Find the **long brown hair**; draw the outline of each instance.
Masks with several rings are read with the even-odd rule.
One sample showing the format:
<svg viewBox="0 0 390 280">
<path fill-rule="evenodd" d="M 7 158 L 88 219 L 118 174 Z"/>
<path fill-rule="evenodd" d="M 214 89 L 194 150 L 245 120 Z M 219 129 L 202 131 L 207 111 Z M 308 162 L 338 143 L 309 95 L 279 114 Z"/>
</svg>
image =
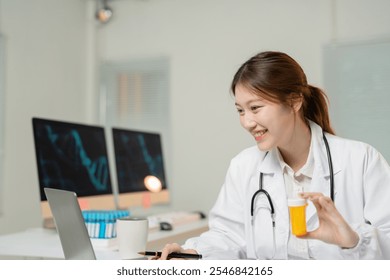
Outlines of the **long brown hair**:
<svg viewBox="0 0 390 280">
<path fill-rule="evenodd" d="M 325 132 L 335 134 L 333 129 L 330 124 L 328 109 L 328 99 L 325 93 L 319 88 L 308 84 L 304 71 L 296 61 L 285 53 L 272 51 L 262 52 L 254 56 L 247 61 L 239 68 L 234 77 L 230 88 L 235 96 L 236 85 L 240 85 L 250 90 L 254 93 L 272 102 L 276 102 L 291 106 L 293 101 L 302 98 L 301 116 L 305 119 L 311 120 L 320 125 Z"/>
</svg>

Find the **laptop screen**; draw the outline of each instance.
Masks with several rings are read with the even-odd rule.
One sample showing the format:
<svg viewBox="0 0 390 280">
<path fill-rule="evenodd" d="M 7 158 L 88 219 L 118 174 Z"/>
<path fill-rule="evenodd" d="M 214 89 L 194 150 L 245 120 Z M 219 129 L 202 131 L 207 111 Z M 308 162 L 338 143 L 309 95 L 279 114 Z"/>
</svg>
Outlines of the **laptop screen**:
<svg viewBox="0 0 390 280">
<path fill-rule="evenodd" d="M 85 222 L 78 202 L 76 193 L 72 192 L 49 188 L 44 188 L 44 191 L 49 203 L 60 239 L 62 248 L 64 253 L 65 259 L 80 260 L 92 260 L 96 259 L 95 253 L 85 225 Z"/>
</svg>

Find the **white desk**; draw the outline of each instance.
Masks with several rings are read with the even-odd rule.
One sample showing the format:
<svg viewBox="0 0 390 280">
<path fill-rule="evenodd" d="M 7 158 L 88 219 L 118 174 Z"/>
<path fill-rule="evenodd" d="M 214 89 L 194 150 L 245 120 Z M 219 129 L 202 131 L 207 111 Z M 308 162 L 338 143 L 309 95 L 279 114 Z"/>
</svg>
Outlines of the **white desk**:
<svg viewBox="0 0 390 280">
<path fill-rule="evenodd" d="M 33 228 L 28 230 L 12 234 L 4 235 L 0 236 L 0 259 L 64 259 L 64 257 L 59 237 L 55 229 Z M 181 244 L 187 239 L 191 237 L 197 236 L 208 229 L 208 225 L 207 220 L 201 220 L 193 222 L 175 227 L 172 231 L 158 231 L 150 232 L 148 237 L 147 250 L 161 250 L 165 244 L 175 242 Z M 115 246 L 109 247 L 98 246 L 97 243 L 92 242 L 94 246 L 95 253 L 98 259 L 119 259 L 119 254 Z"/>
</svg>

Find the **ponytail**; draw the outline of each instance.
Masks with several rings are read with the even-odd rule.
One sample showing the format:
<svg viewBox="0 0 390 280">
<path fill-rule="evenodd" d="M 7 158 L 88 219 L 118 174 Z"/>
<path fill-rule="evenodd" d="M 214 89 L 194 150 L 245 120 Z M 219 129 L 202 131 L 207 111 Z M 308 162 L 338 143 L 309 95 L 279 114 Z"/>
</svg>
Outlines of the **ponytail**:
<svg viewBox="0 0 390 280">
<path fill-rule="evenodd" d="M 308 85 L 308 90 L 303 92 L 303 117 L 307 119 L 311 120 L 321 126 L 324 131 L 331 134 L 336 134 L 331 126 L 330 121 L 328 110 L 328 99 L 325 93 L 320 89 L 314 86 Z"/>
</svg>

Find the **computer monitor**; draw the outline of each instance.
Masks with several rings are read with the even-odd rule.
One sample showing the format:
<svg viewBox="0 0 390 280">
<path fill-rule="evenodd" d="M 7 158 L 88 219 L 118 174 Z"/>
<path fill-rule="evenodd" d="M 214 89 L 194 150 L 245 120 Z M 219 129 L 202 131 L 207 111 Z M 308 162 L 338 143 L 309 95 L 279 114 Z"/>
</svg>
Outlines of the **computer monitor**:
<svg viewBox="0 0 390 280">
<path fill-rule="evenodd" d="M 103 127 L 60 121 L 37 118 L 32 119 L 38 174 L 41 205 L 43 218 L 52 218 L 50 210 L 44 191 L 45 187 L 60 189 L 75 192 L 79 198 L 82 208 L 87 209 L 115 209 L 115 201 L 113 196 L 104 128 Z"/>
<path fill-rule="evenodd" d="M 113 128 L 112 131 L 116 170 L 116 174 L 119 197 L 119 206 L 122 208 L 128 208 L 134 206 L 145 206 L 145 198 L 150 199 L 149 203 L 152 205 L 157 204 L 165 204 L 169 202 L 169 196 L 166 175 L 164 167 L 164 161 L 161 137 L 159 133 L 117 128 Z M 161 190 L 154 192 L 149 191 L 145 185 L 146 179 L 152 176 L 161 182 Z"/>
</svg>

